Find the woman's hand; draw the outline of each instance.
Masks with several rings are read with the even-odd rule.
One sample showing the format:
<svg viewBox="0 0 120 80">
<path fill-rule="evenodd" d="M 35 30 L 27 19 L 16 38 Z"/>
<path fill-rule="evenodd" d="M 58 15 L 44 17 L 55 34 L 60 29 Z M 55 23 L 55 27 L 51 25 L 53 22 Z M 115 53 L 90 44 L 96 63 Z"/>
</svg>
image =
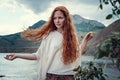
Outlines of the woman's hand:
<svg viewBox="0 0 120 80">
<path fill-rule="evenodd" d="M 94 33 L 93 32 L 89 32 L 85 35 L 84 40 L 87 41 L 88 41 L 92 39 L 94 35 Z"/>
<path fill-rule="evenodd" d="M 11 61 L 17 58 L 16 54 L 9 54 L 4 57 L 4 58 L 8 60 L 12 60 Z"/>
</svg>

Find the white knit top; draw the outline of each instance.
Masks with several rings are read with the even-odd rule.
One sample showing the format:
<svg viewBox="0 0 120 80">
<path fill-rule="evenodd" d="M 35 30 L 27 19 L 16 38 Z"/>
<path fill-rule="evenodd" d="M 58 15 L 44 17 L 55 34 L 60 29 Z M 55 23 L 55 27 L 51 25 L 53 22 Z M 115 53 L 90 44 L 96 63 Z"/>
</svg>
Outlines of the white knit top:
<svg viewBox="0 0 120 80">
<path fill-rule="evenodd" d="M 73 75 L 74 74 L 73 69 L 79 65 L 81 65 L 81 59 L 80 57 L 74 62 L 70 64 L 66 65 L 62 62 L 62 54 L 61 56 L 62 52 L 62 43 L 63 37 L 61 33 L 57 31 L 52 31 L 54 32 L 50 32 L 48 36 L 44 38 L 43 39 L 40 46 L 38 50 L 35 54 L 37 58 L 38 64 L 38 71 L 39 79 L 37 80 L 45 80 L 46 76 L 46 73 L 58 74 L 63 75 L 69 75 L 67 74 L 71 75 L 69 74 Z"/>
</svg>

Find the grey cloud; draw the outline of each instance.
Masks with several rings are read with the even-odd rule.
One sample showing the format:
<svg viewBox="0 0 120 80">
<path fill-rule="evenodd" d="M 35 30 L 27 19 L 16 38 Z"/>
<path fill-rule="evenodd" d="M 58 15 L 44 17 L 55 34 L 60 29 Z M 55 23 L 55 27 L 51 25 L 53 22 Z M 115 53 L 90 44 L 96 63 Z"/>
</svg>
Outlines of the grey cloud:
<svg viewBox="0 0 120 80">
<path fill-rule="evenodd" d="M 29 9 L 30 9 L 35 13 L 37 14 L 43 11 L 48 8 L 51 2 L 51 0 L 15 0 L 21 5 L 23 5 Z"/>
<path fill-rule="evenodd" d="M 98 5 L 99 4 L 99 0 L 77 0 L 81 3 L 82 3 L 90 5 Z"/>
<path fill-rule="evenodd" d="M 57 0 L 16 0 L 18 4 L 22 5 L 31 10 L 35 13 L 37 14 L 44 11 L 45 10 L 49 7 L 52 1 L 56 2 L 60 2 L 60 1 L 64 3 L 64 0 L 59 0 L 61 1 Z M 76 1 L 83 4 L 91 5 L 95 5 L 95 6 L 99 4 L 99 0 L 73 0 L 75 1 L 71 0 L 68 0 L 68 3 L 70 1 L 74 1 L 72 2 Z"/>
</svg>

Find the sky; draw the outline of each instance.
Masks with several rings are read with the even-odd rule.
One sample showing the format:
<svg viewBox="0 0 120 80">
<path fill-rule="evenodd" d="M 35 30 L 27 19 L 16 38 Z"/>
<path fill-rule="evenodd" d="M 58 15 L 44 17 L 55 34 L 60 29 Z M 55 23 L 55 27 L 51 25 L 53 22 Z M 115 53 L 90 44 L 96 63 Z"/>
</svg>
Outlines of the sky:
<svg viewBox="0 0 120 80">
<path fill-rule="evenodd" d="M 99 0 L 0 0 L 0 35 L 6 35 L 13 34 L 19 32 L 20 32 L 26 29 L 30 26 L 32 26 L 32 25 L 40 20 L 45 20 L 46 22 L 49 18 L 51 14 L 55 7 L 60 6 L 65 6 L 69 11 L 71 15 L 77 14 L 83 17 L 84 18 L 92 20 L 95 20 L 102 23 L 106 26 L 107 26 L 116 20 L 117 20 L 117 17 L 115 17 L 110 20 L 106 20 L 105 18 L 109 12 L 110 14 L 111 12 L 111 6 L 107 6 L 105 5 L 103 10 L 101 10 L 98 8 L 99 2 Z"/>
</svg>

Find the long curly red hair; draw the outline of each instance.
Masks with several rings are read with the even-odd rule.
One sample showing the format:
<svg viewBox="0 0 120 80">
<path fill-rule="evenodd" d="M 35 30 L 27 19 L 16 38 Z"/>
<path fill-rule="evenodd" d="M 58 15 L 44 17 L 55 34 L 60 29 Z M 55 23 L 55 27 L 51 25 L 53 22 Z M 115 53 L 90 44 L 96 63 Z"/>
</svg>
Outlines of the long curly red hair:
<svg viewBox="0 0 120 80">
<path fill-rule="evenodd" d="M 46 35 L 47 35 L 52 31 L 57 30 L 57 27 L 55 25 L 53 20 L 54 14 L 56 11 L 60 11 L 63 12 L 64 16 L 65 16 L 65 20 L 63 28 L 63 44 L 62 42 L 63 49 L 62 56 L 63 62 L 64 64 L 68 64 L 73 62 L 77 59 L 79 51 L 78 47 L 79 49 L 77 37 L 76 33 L 75 28 L 70 15 L 69 12 L 66 7 L 62 6 L 59 6 L 55 8 L 51 15 L 50 19 L 42 26 L 36 29 L 29 29 L 25 30 L 22 34 L 23 37 L 30 39 L 37 40 L 42 38 Z"/>
</svg>

